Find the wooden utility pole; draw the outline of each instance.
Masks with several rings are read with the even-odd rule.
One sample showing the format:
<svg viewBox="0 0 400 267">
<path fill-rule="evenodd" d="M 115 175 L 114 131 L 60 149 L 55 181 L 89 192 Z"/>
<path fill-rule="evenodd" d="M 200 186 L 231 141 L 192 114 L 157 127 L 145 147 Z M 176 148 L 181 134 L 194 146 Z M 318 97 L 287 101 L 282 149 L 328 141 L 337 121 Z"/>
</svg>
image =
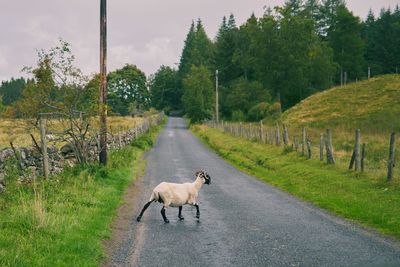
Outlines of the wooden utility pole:
<svg viewBox="0 0 400 267">
<path fill-rule="evenodd" d="M 100 7 L 100 151 L 99 158 L 100 164 L 105 165 L 107 164 L 107 68 L 106 64 L 107 60 L 107 25 L 106 4 L 106 0 L 101 0 Z"/>
<path fill-rule="evenodd" d="M 220 71 L 216 70 L 216 121 L 218 125 L 219 121 L 219 93 L 218 89 L 219 83 L 218 76 L 219 72 Z"/>
</svg>

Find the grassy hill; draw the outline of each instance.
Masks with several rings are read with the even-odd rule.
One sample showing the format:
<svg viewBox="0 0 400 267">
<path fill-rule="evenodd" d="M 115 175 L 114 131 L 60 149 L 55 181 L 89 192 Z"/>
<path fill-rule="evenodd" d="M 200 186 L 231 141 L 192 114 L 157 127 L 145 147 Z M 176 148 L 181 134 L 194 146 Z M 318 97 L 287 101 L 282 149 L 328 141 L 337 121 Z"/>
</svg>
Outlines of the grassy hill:
<svg viewBox="0 0 400 267">
<path fill-rule="evenodd" d="M 337 87 L 315 94 L 288 110 L 283 115 L 283 121 L 292 126 L 304 126 L 319 128 L 330 127 L 334 128 L 353 129 L 359 128 L 365 131 L 378 132 L 400 131 L 400 75 L 384 75 L 364 81 L 354 83 L 341 87 Z"/>
</svg>

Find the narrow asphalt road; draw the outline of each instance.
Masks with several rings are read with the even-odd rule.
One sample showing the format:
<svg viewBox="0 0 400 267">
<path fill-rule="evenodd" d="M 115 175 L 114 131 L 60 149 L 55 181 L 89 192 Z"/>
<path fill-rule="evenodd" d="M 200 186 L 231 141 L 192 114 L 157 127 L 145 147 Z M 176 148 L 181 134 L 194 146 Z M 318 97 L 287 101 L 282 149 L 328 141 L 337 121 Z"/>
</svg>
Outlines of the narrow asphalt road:
<svg viewBox="0 0 400 267">
<path fill-rule="evenodd" d="M 160 135 L 156 145 L 147 155 L 148 164 L 145 175 L 140 184 L 141 192 L 137 197 L 136 214 L 132 219 L 130 229 L 126 234 L 121 246 L 111 253 L 107 266 L 400 266 L 400 248 L 398 243 L 387 239 L 320 210 L 235 169 L 207 148 L 186 128 L 183 120 L 179 118 L 170 118 L 168 123 Z M 190 182 L 195 179 L 194 172 L 203 168 L 211 175 L 213 182 L 210 186 L 204 185 L 200 192 L 201 223 L 195 221 L 195 207 L 185 206 L 183 210 L 184 222 L 177 219 L 178 208 L 168 208 L 167 213 L 170 223 L 165 225 L 160 214 L 161 204 L 152 204 L 144 215 L 140 224 L 135 221 L 137 214 L 149 198 L 152 188 L 162 181 L 177 182 Z"/>
</svg>

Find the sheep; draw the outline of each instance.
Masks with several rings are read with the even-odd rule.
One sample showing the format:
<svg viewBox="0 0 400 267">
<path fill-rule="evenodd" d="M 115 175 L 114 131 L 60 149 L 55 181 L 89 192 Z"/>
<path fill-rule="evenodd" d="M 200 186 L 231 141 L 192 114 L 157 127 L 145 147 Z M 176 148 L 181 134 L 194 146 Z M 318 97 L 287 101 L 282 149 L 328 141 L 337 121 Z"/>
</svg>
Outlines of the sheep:
<svg viewBox="0 0 400 267">
<path fill-rule="evenodd" d="M 186 183 L 180 184 L 163 182 L 156 186 L 153 190 L 151 196 L 149 200 L 144 206 L 140 214 L 137 218 L 137 220 L 139 223 L 145 211 L 150 205 L 153 202 L 157 201 L 164 204 L 161 210 L 161 214 L 165 223 L 170 223 L 166 216 L 165 212 L 168 207 L 179 207 L 178 217 L 180 221 L 185 219 L 182 215 L 182 206 L 188 204 L 196 207 L 196 217 L 199 222 L 200 218 L 200 214 L 199 205 L 197 201 L 198 193 L 201 188 L 203 184 L 211 184 L 211 178 L 206 171 L 199 171 L 195 173 L 197 179 L 192 183 Z"/>
</svg>

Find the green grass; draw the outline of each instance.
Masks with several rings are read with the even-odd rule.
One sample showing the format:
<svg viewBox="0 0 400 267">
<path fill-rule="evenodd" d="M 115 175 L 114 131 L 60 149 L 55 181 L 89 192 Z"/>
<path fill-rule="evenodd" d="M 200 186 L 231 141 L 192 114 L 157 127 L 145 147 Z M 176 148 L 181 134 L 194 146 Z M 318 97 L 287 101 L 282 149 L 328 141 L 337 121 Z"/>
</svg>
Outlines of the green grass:
<svg viewBox="0 0 400 267">
<path fill-rule="evenodd" d="M 341 87 L 337 87 L 315 94 L 288 110 L 283 115 L 283 121 L 293 127 L 297 127 L 304 126 L 317 128 L 336 127 L 349 129 L 353 130 L 359 128 L 368 132 L 382 132 L 387 133 L 391 131 L 400 131 L 400 75 L 384 75 L 368 80 L 354 83 Z"/>
<path fill-rule="evenodd" d="M 23 185 L 16 183 L 14 178 L 8 177 L 7 183 L 8 187 L 5 194 L 0 195 L 0 266 L 98 266 L 104 256 L 101 241 L 110 237 L 110 225 L 118 207 L 121 203 L 125 188 L 136 178 L 144 167 L 142 153 L 151 147 L 161 127 L 155 127 L 147 134 L 142 136 L 131 145 L 119 151 L 111 153 L 107 167 L 94 166 L 82 167 L 77 167 L 67 170 L 59 176 L 48 181 L 38 180 L 33 184 Z"/>
<path fill-rule="evenodd" d="M 269 145 L 260 144 L 224 134 L 219 130 L 203 126 L 193 126 L 192 129 L 198 137 L 221 156 L 238 168 L 270 184 L 311 203 L 366 226 L 372 227 L 383 233 L 388 234 L 400 239 L 400 181 L 394 181 L 390 184 L 386 183 L 384 179 L 373 179 L 365 174 L 355 174 L 336 166 L 328 166 L 318 161 L 311 161 L 299 156 L 294 152 L 290 152 L 281 148 Z"/>
</svg>

